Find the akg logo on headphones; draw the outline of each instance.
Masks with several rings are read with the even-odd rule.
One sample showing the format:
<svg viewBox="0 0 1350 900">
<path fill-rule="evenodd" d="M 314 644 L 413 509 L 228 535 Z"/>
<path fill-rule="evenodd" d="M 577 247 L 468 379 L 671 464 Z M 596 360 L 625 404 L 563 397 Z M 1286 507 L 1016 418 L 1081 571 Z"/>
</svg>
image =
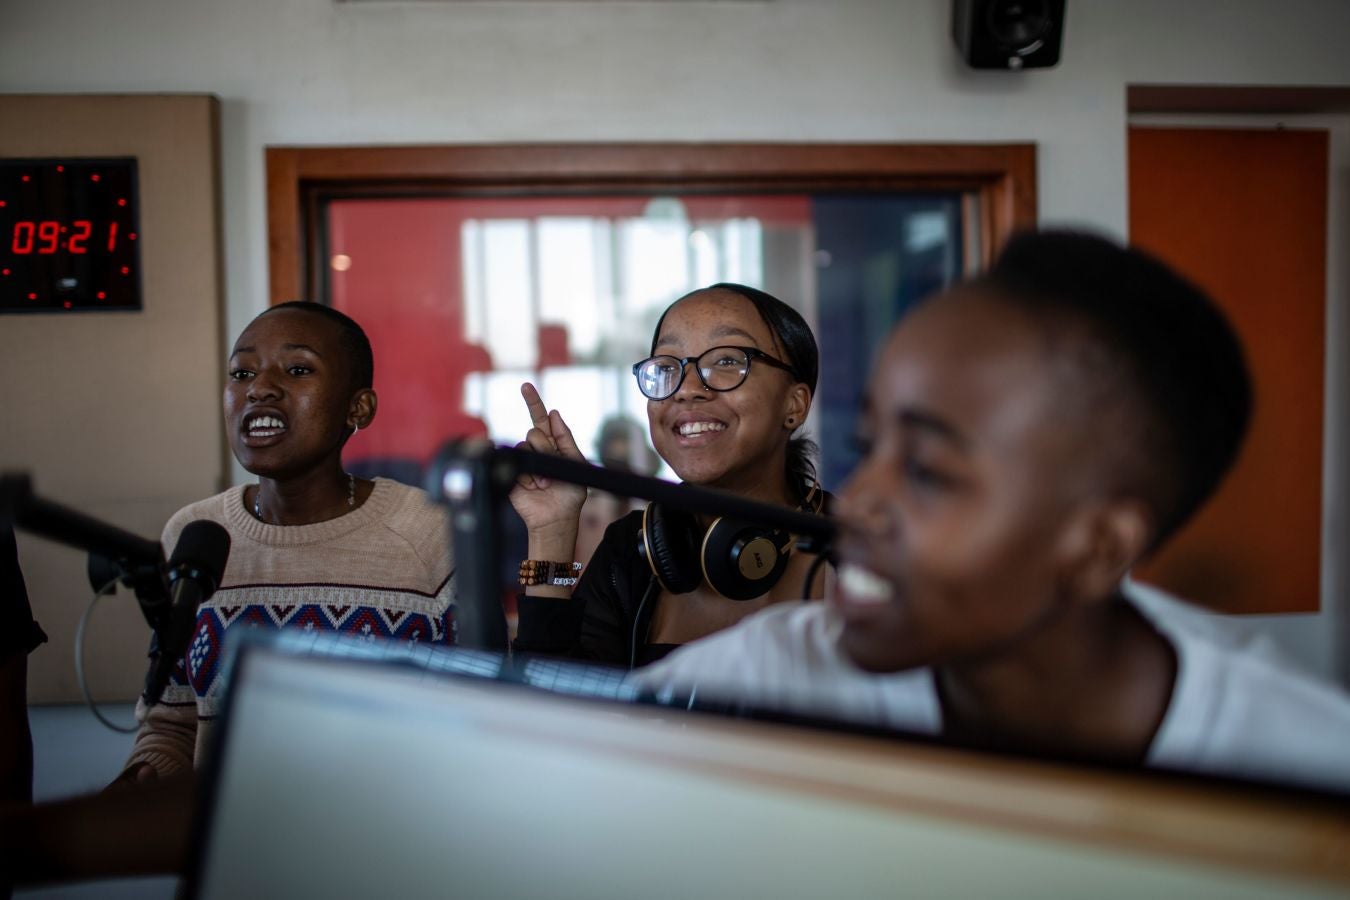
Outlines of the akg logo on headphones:
<svg viewBox="0 0 1350 900">
<path fill-rule="evenodd" d="M 777 550 L 771 541 L 761 536 L 756 536 L 742 550 L 737 561 L 739 570 L 744 577 L 753 580 L 762 579 L 772 572 L 776 563 L 777 555 Z"/>
</svg>

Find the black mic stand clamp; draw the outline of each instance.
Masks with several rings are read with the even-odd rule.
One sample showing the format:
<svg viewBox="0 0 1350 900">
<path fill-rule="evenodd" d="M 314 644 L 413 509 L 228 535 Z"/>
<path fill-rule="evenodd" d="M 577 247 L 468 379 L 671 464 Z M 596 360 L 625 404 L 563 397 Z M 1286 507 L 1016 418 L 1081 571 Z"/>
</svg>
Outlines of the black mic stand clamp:
<svg viewBox="0 0 1350 900">
<path fill-rule="evenodd" d="M 499 456 L 495 447 L 484 438 L 449 442 L 439 453 L 429 470 L 427 489 L 432 498 L 448 504 L 455 552 L 456 603 L 455 614 L 457 644 L 462 647 L 500 651 L 508 650 L 507 626 L 500 602 L 502 593 L 498 568 L 503 543 L 499 507 L 516 479 L 515 469 L 510 460 Z"/>
</svg>

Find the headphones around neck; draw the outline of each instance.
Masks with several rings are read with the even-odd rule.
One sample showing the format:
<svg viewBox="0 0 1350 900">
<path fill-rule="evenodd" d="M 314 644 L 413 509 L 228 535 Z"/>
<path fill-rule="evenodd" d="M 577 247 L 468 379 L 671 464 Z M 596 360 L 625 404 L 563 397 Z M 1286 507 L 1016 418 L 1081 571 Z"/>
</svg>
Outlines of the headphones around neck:
<svg viewBox="0 0 1350 900">
<path fill-rule="evenodd" d="M 675 594 L 692 592 L 705 578 L 718 594 L 728 599 L 742 601 L 753 599 L 767 593 L 782 576 L 791 555 L 792 536 L 789 532 L 727 517 L 719 517 L 704 532 L 693 514 L 683 510 L 667 509 L 656 503 L 649 503 L 644 510 L 638 550 L 664 589 Z M 820 513 L 823 495 L 814 484 L 801 509 Z"/>
</svg>

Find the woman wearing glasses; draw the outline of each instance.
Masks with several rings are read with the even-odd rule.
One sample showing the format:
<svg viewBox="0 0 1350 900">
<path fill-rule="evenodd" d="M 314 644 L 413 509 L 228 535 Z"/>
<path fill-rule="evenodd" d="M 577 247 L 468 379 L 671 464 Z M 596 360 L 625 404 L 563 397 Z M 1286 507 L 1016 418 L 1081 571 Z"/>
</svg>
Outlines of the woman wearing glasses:
<svg viewBox="0 0 1350 900">
<path fill-rule="evenodd" d="M 806 584 L 814 557 L 792 551 L 790 535 L 749 523 L 707 519 L 652 504 L 611 524 L 578 582 L 579 564 L 573 562 L 578 520 L 586 491 L 579 487 L 524 475 L 510 498 L 529 529 L 529 559 L 522 563 L 517 650 L 575 657 L 633 667 L 656 661 L 675 647 L 727 627 L 773 602 L 823 596 L 823 577 Z M 823 498 L 815 479 L 814 444 L 797 434 L 809 412 L 818 374 L 818 350 L 810 328 L 796 311 L 765 292 L 735 284 L 720 284 L 688 294 L 670 306 L 657 324 L 649 358 L 632 367 L 639 388 L 646 397 L 651 438 L 658 453 L 686 483 L 728 491 L 761 503 L 820 511 Z M 546 409 L 533 385 L 521 387 L 534 424 L 522 446 L 579 460 L 583 458 L 560 413 Z"/>
</svg>

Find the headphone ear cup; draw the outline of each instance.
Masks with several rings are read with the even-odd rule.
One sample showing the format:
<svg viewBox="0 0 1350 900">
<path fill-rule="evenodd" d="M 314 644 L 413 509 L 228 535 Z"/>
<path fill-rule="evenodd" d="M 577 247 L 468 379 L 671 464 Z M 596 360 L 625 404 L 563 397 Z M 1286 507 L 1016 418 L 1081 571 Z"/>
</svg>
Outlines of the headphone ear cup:
<svg viewBox="0 0 1350 900">
<path fill-rule="evenodd" d="M 697 524 L 692 514 L 681 510 L 666 511 L 659 504 L 649 503 L 643 513 L 642 544 L 640 549 L 654 574 L 666 590 L 672 593 L 687 593 L 697 588 L 701 580 L 696 537 Z"/>
<path fill-rule="evenodd" d="M 714 522 L 705 536 L 700 555 L 703 573 L 709 583 L 720 595 L 733 600 L 750 600 L 767 593 L 777 582 L 786 568 L 789 556 L 790 535 L 741 521 L 723 518 Z"/>
</svg>

